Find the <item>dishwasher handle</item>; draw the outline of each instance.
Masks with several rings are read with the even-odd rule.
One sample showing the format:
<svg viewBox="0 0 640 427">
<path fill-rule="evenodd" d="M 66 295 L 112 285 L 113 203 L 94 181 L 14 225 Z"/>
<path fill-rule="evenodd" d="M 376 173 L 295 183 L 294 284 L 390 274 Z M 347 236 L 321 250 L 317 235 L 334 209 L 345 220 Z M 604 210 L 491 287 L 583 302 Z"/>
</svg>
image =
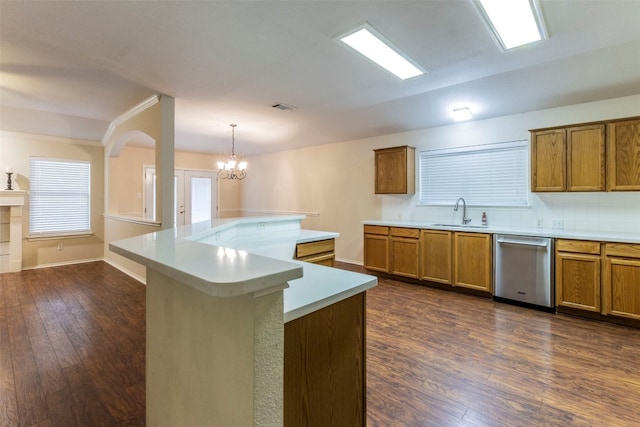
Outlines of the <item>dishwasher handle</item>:
<svg viewBox="0 0 640 427">
<path fill-rule="evenodd" d="M 498 242 L 496 243 L 505 244 L 521 245 L 526 246 L 545 247 L 545 249 L 548 245 L 547 242 L 533 242 L 525 241 L 509 240 L 501 238 L 496 240 Z"/>
</svg>

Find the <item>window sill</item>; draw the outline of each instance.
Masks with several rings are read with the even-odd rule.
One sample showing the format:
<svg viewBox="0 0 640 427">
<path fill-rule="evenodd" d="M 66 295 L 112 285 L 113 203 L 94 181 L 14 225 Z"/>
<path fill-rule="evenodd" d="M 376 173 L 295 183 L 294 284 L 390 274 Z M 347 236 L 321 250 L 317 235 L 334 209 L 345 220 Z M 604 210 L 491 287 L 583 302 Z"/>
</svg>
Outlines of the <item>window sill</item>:
<svg viewBox="0 0 640 427">
<path fill-rule="evenodd" d="M 57 239 L 55 240 L 64 239 L 81 238 L 90 237 L 95 234 L 91 231 L 85 232 L 61 233 L 56 233 L 36 235 L 31 235 L 27 236 L 26 241 L 31 241 L 50 240 Z"/>
</svg>

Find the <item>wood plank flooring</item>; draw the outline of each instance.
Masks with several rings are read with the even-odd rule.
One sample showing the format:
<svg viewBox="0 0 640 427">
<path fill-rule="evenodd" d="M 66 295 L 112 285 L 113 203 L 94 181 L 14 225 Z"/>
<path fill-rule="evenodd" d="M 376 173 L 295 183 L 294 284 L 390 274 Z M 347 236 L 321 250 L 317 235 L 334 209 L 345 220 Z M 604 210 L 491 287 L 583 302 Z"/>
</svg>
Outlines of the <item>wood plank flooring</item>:
<svg viewBox="0 0 640 427">
<path fill-rule="evenodd" d="M 489 299 L 443 291 L 387 279 L 379 279 L 379 286 L 367 292 L 367 412 L 369 426 L 640 426 L 640 330 L 498 303 Z M 0 426 L 144 426 L 144 287 L 105 263 L 98 262 L 0 275 Z M 338 263 L 343 268 L 361 271 L 359 267 Z"/>
<path fill-rule="evenodd" d="M 102 262 L 92 263 L 12 273 L 0 274 L 0 426 L 144 426 L 145 303 L 143 286 L 117 270 Z"/>
<path fill-rule="evenodd" d="M 496 302 L 490 299 L 444 291 L 385 279 L 367 295 L 368 426 L 640 426 L 640 330 L 627 327 L 562 315 L 557 315 Z"/>
</svg>

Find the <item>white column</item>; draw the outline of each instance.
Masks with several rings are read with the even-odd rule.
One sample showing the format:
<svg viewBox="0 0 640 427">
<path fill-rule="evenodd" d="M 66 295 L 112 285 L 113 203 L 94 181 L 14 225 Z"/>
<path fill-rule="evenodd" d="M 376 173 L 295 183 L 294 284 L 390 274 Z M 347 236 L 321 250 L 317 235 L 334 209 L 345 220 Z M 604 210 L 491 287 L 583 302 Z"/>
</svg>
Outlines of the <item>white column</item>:
<svg viewBox="0 0 640 427">
<path fill-rule="evenodd" d="M 228 426 L 232 427 L 281 426 L 283 422 L 283 369 L 284 347 L 283 294 L 282 289 L 262 296 L 253 294 L 222 298 L 210 296 L 149 268 L 147 268 L 146 397 L 147 425 L 152 426 Z"/>
</svg>

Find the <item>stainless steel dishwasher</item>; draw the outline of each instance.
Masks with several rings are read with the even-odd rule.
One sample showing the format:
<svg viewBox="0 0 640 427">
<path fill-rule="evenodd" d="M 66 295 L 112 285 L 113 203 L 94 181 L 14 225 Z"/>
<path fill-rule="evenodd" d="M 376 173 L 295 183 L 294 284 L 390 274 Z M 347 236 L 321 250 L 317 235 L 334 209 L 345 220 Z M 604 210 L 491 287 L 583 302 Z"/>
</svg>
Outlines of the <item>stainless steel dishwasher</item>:
<svg viewBox="0 0 640 427">
<path fill-rule="evenodd" d="M 494 239 L 494 296 L 496 300 L 502 300 L 513 301 L 542 308 L 548 311 L 555 311 L 554 267 L 553 238 L 495 234 Z"/>
</svg>

